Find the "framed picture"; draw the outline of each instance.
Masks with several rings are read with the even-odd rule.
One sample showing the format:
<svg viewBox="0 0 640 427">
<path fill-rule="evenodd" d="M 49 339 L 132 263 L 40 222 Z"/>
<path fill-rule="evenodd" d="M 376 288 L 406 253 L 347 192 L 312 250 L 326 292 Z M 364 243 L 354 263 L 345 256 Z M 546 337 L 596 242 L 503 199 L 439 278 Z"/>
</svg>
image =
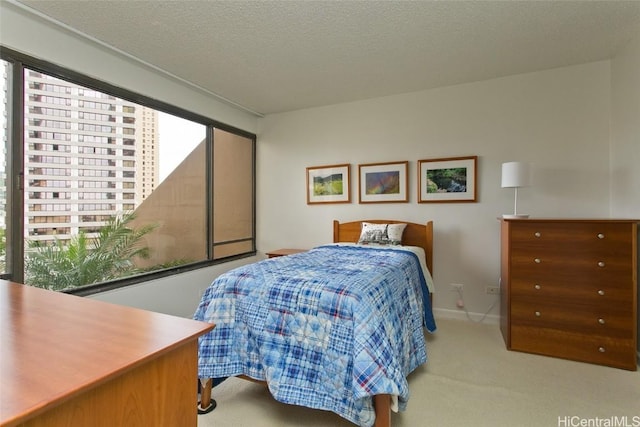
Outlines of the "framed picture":
<svg viewBox="0 0 640 427">
<path fill-rule="evenodd" d="M 359 165 L 359 203 L 381 203 L 408 202 L 408 161 L 395 162 L 368 164 L 363 164 Z"/>
<path fill-rule="evenodd" d="M 418 179 L 418 203 L 445 202 L 476 202 L 477 188 L 476 180 L 477 176 L 477 156 L 470 156 L 468 157 L 444 158 L 437 159 L 419 160 L 418 165 L 419 178 Z"/>
<path fill-rule="evenodd" d="M 312 167 L 306 167 L 307 199 L 307 204 L 338 203 L 351 203 L 350 188 L 350 164 L 341 164 L 335 165 Z"/>
</svg>

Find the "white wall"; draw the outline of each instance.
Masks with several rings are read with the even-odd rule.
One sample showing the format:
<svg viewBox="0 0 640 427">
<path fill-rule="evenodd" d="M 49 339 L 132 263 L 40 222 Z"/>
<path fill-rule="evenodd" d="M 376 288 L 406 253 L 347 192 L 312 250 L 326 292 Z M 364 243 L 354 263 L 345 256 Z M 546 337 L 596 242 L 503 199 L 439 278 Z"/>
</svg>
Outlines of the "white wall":
<svg viewBox="0 0 640 427">
<path fill-rule="evenodd" d="M 612 61 L 612 105 L 611 138 L 611 215 L 640 219 L 640 33 L 620 51 Z"/>
<path fill-rule="evenodd" d="M 455 305 L 457 294 L 449 290 L 448 283 L 463 283 L 467 308 L 472 312 L 483 313 L 497 297 L 485 294 L 485 286 L 498 284 L 499 277 L 499 215 L 513 211 L 513 190 L 500 188 L 501 163 L 514 160 L 534 162 L 534 185 L 519 192 L 519 211 L 538 217 L 609 217 L 609 158 L 610 62 L 594 63 L 364 101 L 267 116 L 260 120 L 258 147 L 258 247 L 262 252 L 284 246 L 304 248 L 332 241 L 332 219 L 344 221 L 366 218 L 401 219 L 416 222 L 434 220 L 435 237 L 434 250 L 435 307 L 443 315 L 461 315 Z M 416 160 L 460 156 L 478 155 L 478 203 L 417 204 Z M 401 204 L 357 204 L 357 164 L 410 160 L 410 202 Z M 349 163 L 352 167 L 352 204 L 306 205 L 305 167 Z M 491 314 L 499 313 L 496 305 Z"/>
</svg>

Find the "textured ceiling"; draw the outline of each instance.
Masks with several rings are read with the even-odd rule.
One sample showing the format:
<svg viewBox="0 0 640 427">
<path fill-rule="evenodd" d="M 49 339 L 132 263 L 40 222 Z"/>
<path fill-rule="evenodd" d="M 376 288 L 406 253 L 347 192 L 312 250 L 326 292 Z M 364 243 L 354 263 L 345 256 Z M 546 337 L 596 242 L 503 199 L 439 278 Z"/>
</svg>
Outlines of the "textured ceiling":
<svg viewBox="0 0 640 427">
<path fill-rule="evenodd" d="M 22 4 L 77 30 L 255 112 L 267 114 L 415 91 L 527 72 L 608 59 L 630 39 L 640 33 L 640 1 L 268 1 L 202 1 L 20 0 Z"/>
</svg>

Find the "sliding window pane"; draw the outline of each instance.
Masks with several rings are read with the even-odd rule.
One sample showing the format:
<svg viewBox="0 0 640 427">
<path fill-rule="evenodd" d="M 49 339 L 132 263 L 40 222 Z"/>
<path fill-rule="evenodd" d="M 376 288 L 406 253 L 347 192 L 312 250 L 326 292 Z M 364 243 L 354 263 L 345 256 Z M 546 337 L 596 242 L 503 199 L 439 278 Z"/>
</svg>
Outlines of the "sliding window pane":
<svg viewBox="0 0 640 427">
<path fill-rule="evenodd" d="M 218 259 L 251 252 L 255 250 L 254 243 L 254 208 L 253 204 L 254 198 L 253 179 L 254 143 L 252 139 L 227 132 L 219 129 L 215 129 L 213 154 L 214 160 L 214 233 L 213 259 Z"/>
<path fill-rule="evenodd" d="M 8 209 L 7 198 L 9 194 L 7 191 L 8 161 L 7 157 L 9 153 L 8 146 L 10 127 L 8 116 L 10 109 L 10 94 L 9 85 L 12 66 L 7 62 L 0 59 L 0 72 L 2 76 L 1 88 L 0 111 L 0 128 L 1 132 L 0 147 L 0 275 L 7 273 L 7 239 Z"/>
<path fill-rule="evenodd" d="M 159 137 L 159 185 L 137 210 L 139 217 L 143 222 L 162 225 L 145 239 L 153 250 L 149 259 L 139 262 L 146 267 L 160 266 L 169 267 L 207 260 L 207 219 L 206 156 L 205 152 L 206 126 L 201 125 L 169 114 L 160 114 L 159 127 L 160 132 Z"/>
</svg>

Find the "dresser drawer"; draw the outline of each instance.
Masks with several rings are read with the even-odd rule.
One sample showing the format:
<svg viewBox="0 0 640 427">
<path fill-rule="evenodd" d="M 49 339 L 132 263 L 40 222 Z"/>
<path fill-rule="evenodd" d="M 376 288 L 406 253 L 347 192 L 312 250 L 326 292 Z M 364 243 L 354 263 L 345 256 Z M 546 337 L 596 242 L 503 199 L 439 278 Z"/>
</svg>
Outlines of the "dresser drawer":
<svg viewBox="0 0 640 427">
<path fill-rule="evenodd" d="M 630 253 L 624 257 L 604 257 L 600 258 L 578 257 L 554 257 L 545 253 L 532 253 L 523 252 L 513 253 L 510 262 L 511 279 L 516 282 L 521 281 L 556 283 L 571 283 L 577 286 L 604 287 L 623 289 L 633 287 L 634 279 L 633 265 L 634 261 Z"/>
<path fill-rule="evenodd" d="M 543 249 L 559 253 L 580 254 L 594 252 L 616 254 L 620 251 L 631 251 L 632 239 L 632 224 L 626 223 L 586 222 L 544 222 L 526 221 L 512 224 L 510 229 L 512 250 L 518 250 L 522 248 Z"/>
<path fill-rule="evenodd" d="M 623 369 L 636 370 L 636 356 L 635 341 L 631 339 L 619 339 L 597 336 L 586 335 L 567 331 L 520 325 L 512 325 L 511 350 L 521 351 L 604 365 Z"/>
<path fill-rule="evenodd" d="M 606 252 L 598 253 L 595 251 L 589 251 L 588 254 L 586 249 L 571 251 L 567 250 L 561 251 L 557 248 L 514 248 L 511 253 L 511 265 L 524 268 L 535 268 L 549 270 L 549 269 L 568 270 L 574 270 L 588 269 L 594 271 L 624 271 L 624 269 L 629 269 L 633 262 L 633 253 L 630 246 L 624 250 L 620 248 Z"/>
<path fill-rule="evenodd" d="M 608 278 L 601 280 L 592 276 L 585 277 L 580 280 L 575 280 L 575 275 L 567 276 L 562 274 L 536 275 L 528 275 L 514 274 L 510 283 L 510 290 L 512 298 L 534 296 L 551 300 L 557 300 L 570 301 L 575 299 L 580 300 L 590 300 L 597 304 L 615 305 L 631 301 L 634 297 L 632 277 L 617 280 Z"/>
<path fill-rule="evenodd" d="M 633 302 L 629 301 L 614 305 L 598 305 L 586 300 L 573 299 L 569 301 L 550 300 L 531 298 L 513 298 L 511 306 L 511 324 L 513 325 L 564 330 L 570 332 L 601 336 L 633 339 L 634 331 L 632 320 L 633 316 Z"/>
</svg>

